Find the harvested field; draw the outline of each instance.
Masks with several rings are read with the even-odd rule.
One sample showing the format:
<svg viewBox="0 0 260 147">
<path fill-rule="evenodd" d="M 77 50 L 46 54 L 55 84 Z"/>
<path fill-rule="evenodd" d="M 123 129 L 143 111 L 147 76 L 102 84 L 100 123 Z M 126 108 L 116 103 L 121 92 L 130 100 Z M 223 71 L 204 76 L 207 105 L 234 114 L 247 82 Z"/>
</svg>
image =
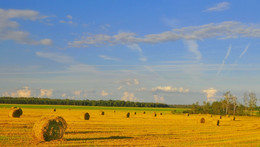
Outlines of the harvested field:
<svg viewBox="0 0 260 147">
<path fill-rule="evenodd" d="M 235 121 L 225 117 L 220 120 L 219 119 L 219 115 L 210 116 L 201 114 L 200 116 L 193 114 L 188 117 L 184 114 L 173 114 L 169 111 L 164 111 L 164 115 L 158 115 L 154 117 L 155 110 L 151 111 L 147 110 L 145 115 L 132 115 L 128 118 L 125 117 L 128 112 L 132 113 L 137 112 L 137 114 L 144 113 L 143 109 L 139 111 L 135 110 L 131 111 L 122 109 L 118 110 L 114 114 L 114 110 L 103 110 L 106 115 L 100 115 L 101 110 L 97 109 L 88 110 L 87 111 L 91 116 L 90 120 L 86 121 L 82 118 L 82 114 L 86 112 L 86 110 L 75 109 L 60 109 L 54 113 L 52 109 L 21 108 L 23 109 L 23 114 L 19 119 L 8 117 L 9 108 L 0 108 L 0 146 L 33 146 L 37 145 L 42 146 L 123 146 L 121 145 L 130 146 L 237 146 L 255 146 L 260 145 L 260 117 L 237 116 Z M 62 139 L 38 143 L 34 141 L 32 134 L 32 130 L 34 123 L 38 121 L 41 117 L 46 115 L 49 116 L 53 115 L 62 116 L 66 121 L 68 126 Z M 206 122 L 202 124 L 197 121 L 201 117 L 205 118 Z M 217 120 L 221 121 L 217 127 Z"/>
</svg>

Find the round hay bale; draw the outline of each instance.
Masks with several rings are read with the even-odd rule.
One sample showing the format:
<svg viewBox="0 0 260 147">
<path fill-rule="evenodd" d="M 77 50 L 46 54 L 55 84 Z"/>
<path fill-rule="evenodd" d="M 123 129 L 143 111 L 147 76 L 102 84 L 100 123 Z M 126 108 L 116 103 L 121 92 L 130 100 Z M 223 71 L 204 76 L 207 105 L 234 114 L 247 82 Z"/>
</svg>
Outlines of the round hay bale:
<svg viewBox="0 0 260 147">
<path fill-rule="evenodd" d="M 186 116 L 189 116 L 189 113 L 186 113 Z"/>
<path fill-rule="evenodd" d="M 219 126 L 220 122 L 218 119 L 217 121 L 213 121 L 213 124 Z"/>
<path fill-rule="evenodd" d="M 154 113 L 154 117 L 158 116 L 157 115 L 155 111 Z"/>
<path fill-rule="evenodd" d="M 56 108 L 55 107 L 53 111 L 56 112 Z"/>
<path fill-rule="evenodd" d="M 212 114 L 209 116 L 212 117 Z"/>
<path fill-rule="evenodd" d="M 146 114 L 145 110 L 143 113 L 144 114 Z"/>
<path fill-rule="evenodd" d="M 130 117 L 130 113 L 128 112 L 126 115 L 127 119 L 128 118 Z"/>
<path fill-rule="evenodd" d="M 84 116 L 84 120 L 89 120 L 90 116 L 89 113 L 85 113 Z"/>
<path fill-rule="evenodd" d="M 116 112 L 114 109 L 114 114 Z"/>
<path fill-rule="evenodd" d="M 219 118 L 222 119 L 222 118 L 221 114 Z"/>
<path fill-rule="evenodd" d="M 136 115 L 136 112 L 133 113 Z"/>
<path fill-rule="evenodd" d="M 235 121 L 235 116 L 233 116 L 232 120 Z"/>
<path fill-rule="evenodd" d="M 32 134 L 35 140 L 38 141 L 48 141 L 60 139 L 63 137 L 64 133 L 67 128 L 67 124 L 65 120 L 60 116 L 51 116 L 47 117 L 43 117 L 38 121 L 35 123 L 32 130 Z"/>
<path fill-rule="evenodd" d="M 205 118 L 201 117 L 203 118 L 200 118 L 200 123 L 205 123 Z"/>
<path fill-rule="evenodd" d="M 159 114 L 162 115 L 162 113 Z"/>
<path fill-rule="evenodd" d="M 14 117 L 19 118 L 23 113 L 22 109 L 21 108 L 13 107 L 9 110 L 9 117 Z"/>
<path fill-rule="evenodd" d="M 100 114 L 103 115 L 105 114 L 104 111 L 101 111 Z"/>
</svg>

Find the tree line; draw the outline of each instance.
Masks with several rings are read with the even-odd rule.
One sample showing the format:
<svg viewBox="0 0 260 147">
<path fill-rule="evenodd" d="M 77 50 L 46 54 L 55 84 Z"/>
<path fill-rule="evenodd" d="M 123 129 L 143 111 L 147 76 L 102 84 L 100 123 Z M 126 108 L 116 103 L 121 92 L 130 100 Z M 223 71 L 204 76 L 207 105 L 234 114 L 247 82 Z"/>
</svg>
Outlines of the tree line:
<svg viewBox="0 0 260 147">
<path fill-rule="evenodd" d="M 256 106 L 257 101 L 256 94 L 252 92 L 248 93 L 244 93 L 244 95 L 243 104 L 238 102 L 236 96 L 232 95 L 230 91 L 227 92 L 223 94 L 223 99 L 222 99 L 219 101 L 215 101 L 211 103 L 209 102 L 204 101 L 202 105 L 198 105 L 200 104 L 197 102 L 192 104 L 189 113 L 195 113 L 193 114 L 200 113 L 209 114 L 228 115 L 253 115 L 254 112 L 257 108 L 257 104 Z"/>
<path fill-rule="evenodd" d="M 53 105 L 70 105 L 89 106 L 107 106 L 126 107 L 170 107 L 169 105 L 161 103 L 154 103 L 136 102 L 127 101 L 115 100 L 80 100 L 62 99 L 57 99 L 41 98 L 37 98 L 31 97 L 27 98 L 21 97 L 22 98 L 4 97 L 0 97 L 0 103 L 3 104 L 34 104 Z"/>
</svg>

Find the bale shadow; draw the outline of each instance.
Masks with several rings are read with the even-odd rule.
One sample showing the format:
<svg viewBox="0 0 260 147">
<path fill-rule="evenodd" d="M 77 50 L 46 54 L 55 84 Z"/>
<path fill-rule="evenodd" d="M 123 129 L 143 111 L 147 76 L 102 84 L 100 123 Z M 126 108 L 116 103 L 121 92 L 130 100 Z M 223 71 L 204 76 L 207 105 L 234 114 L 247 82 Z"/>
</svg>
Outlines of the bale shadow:
<svg viewBox="0 0 260 147">
<path fill-rule="evenodd" d="M 117 139 L 130 139 L 134 137 L 120 136 L 109 136 L 111 137 L 107 137 L 93 138 L 69 138 L 65 140 L 69 141 L 73 141 L 88 140 L 102 140 Z"/>
<path fill-rule="evenodd" d="M 81 134 L 94 133 L 108 133 L 121 132 L 119 131 L 80 131 L 74 132 L 76 131 L 72 131 L 70 132 L 65 132 L 65 134 Z"/>
</svg>

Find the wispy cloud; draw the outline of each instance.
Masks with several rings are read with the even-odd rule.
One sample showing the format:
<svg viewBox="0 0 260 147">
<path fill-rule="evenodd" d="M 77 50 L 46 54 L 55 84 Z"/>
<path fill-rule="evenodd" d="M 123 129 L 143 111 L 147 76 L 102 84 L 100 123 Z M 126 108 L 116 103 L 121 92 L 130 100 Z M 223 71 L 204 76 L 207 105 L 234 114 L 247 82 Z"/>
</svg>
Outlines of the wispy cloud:
<svg viewBox="0 0 260 147">
<path fill-rule="evenodd" d="M 251 44 L 248 44 L 240 55 L 239 58 L 240 59 L 247 51 L 250 45 Z"/>
<path fill-rule="evenodd" d="M 135 44 L 129 44 L 126 46 L 132 50 L 134 50 L 138 52 L 140 57 L 139 56 L 139 60 L 144 62 L 147 61 L 147 56 L 146 58 L 143 54 L 143 51 L 141 47 L 137 44 L 133 43 Z"/>
<path fill-rule="evenodd" d="M 223 11 L 229 9 L 230 5 L 230 3 L 226 2 L 222 2 L 220 3 L 219 3 L 214 6 L 207 9 L 205 10 L 208 11 Z"/>
<path fill-rule="evenodd" d="M 229 57 L 231 51 L 232 45 L 229 45 L 229 47 L 227 51 L 226 55 L 222 62 L 222 63 L 219 68 L 217 74 L 218 76 L 220 74 L 225 64 L 226 59 Z"/>
<path fill-rule="evenodd" d="M 38 11 L 28 10 L 24 10 L 10 9 L 6 10 L 4 9 L 0 9 L 0 40 L 13 40 L 17 42 L 22 44 L 39 45 L 52 45 L 53 43 L 51 39 L 47 38 L 40 40 L 37 41 L 28 36 L 30 36 L 30 34 L 31 33 L 19 30 L 18 29 L 20 24 L 12 19 L 19 19 L 28 20 L 32 21 L 46 18 L 48 16 L 42 16 Z"/>
<path fill-rule="evenodd" d="M 106 55 L 100 55 L 97 57 L 99 57 L 105 60 L 115 61 L 119 61 L 119 59 L 117 58 L 110 57 Z"/>
<path fill-rule="evenodd" d="M 55 61 L 61 63 L 66 63 L 71 64 L 75 63 L 74 59 L 69 56 L 65 55 L 61 53 L 54 53 L 48 52 L 50 53 L 46 52 L 36 52 L 36 55 L 43 58 L 47 58 L 47 59 Z"/>
<path fill-rule="evenodd" d="M 169 86 L 158 86 L 154 88 L 152 88 L 153 93 L 154 92 L 172 92 L 187 93 L 191 91 L 189 89 L 181 88 L 183 87 L 178 88 Z"/>
<path fill-rule="evenodd" d="M 191 52 L 196 56 L 196 60 L 201 60 L 202 57 L 200 51 L 198 49 L 198 45 L 196 41 L 194 40 L 185 40 L 184 42 L 187 46 L 190 52 Z"/>
<path fill-rule="evenodd" d="M 148 43 L 153 44 L 167 42 L 173 42 L 179 40 L 199 40 L 211 38 L 225 39 L 234 38 L 250 37 L 253 38 L 260 38 L 260 28 L 254 24 L 250 24 L 250 25 L 235 21 L 226 21 L 219 23 L 211 23 L 199 26 L 192 26 L 184 27 L 177 29 L 175 29 L 157 34 L 148 34 L 142 37 L 137 37 L 136 33 L 122 32 L 115 35 L 110 35 L 100 34 L 84 37 L 80 40 L 72 41 L 67 44 L 71 47 L 85 47 L 103 45 L 115 45 L 119 44 L 128 45 L 133 48 L 133 43 L 136 50 L 140 52 L 140 48 L 137 47 L 136 44 L 141 43 Z"/>
</svg>

